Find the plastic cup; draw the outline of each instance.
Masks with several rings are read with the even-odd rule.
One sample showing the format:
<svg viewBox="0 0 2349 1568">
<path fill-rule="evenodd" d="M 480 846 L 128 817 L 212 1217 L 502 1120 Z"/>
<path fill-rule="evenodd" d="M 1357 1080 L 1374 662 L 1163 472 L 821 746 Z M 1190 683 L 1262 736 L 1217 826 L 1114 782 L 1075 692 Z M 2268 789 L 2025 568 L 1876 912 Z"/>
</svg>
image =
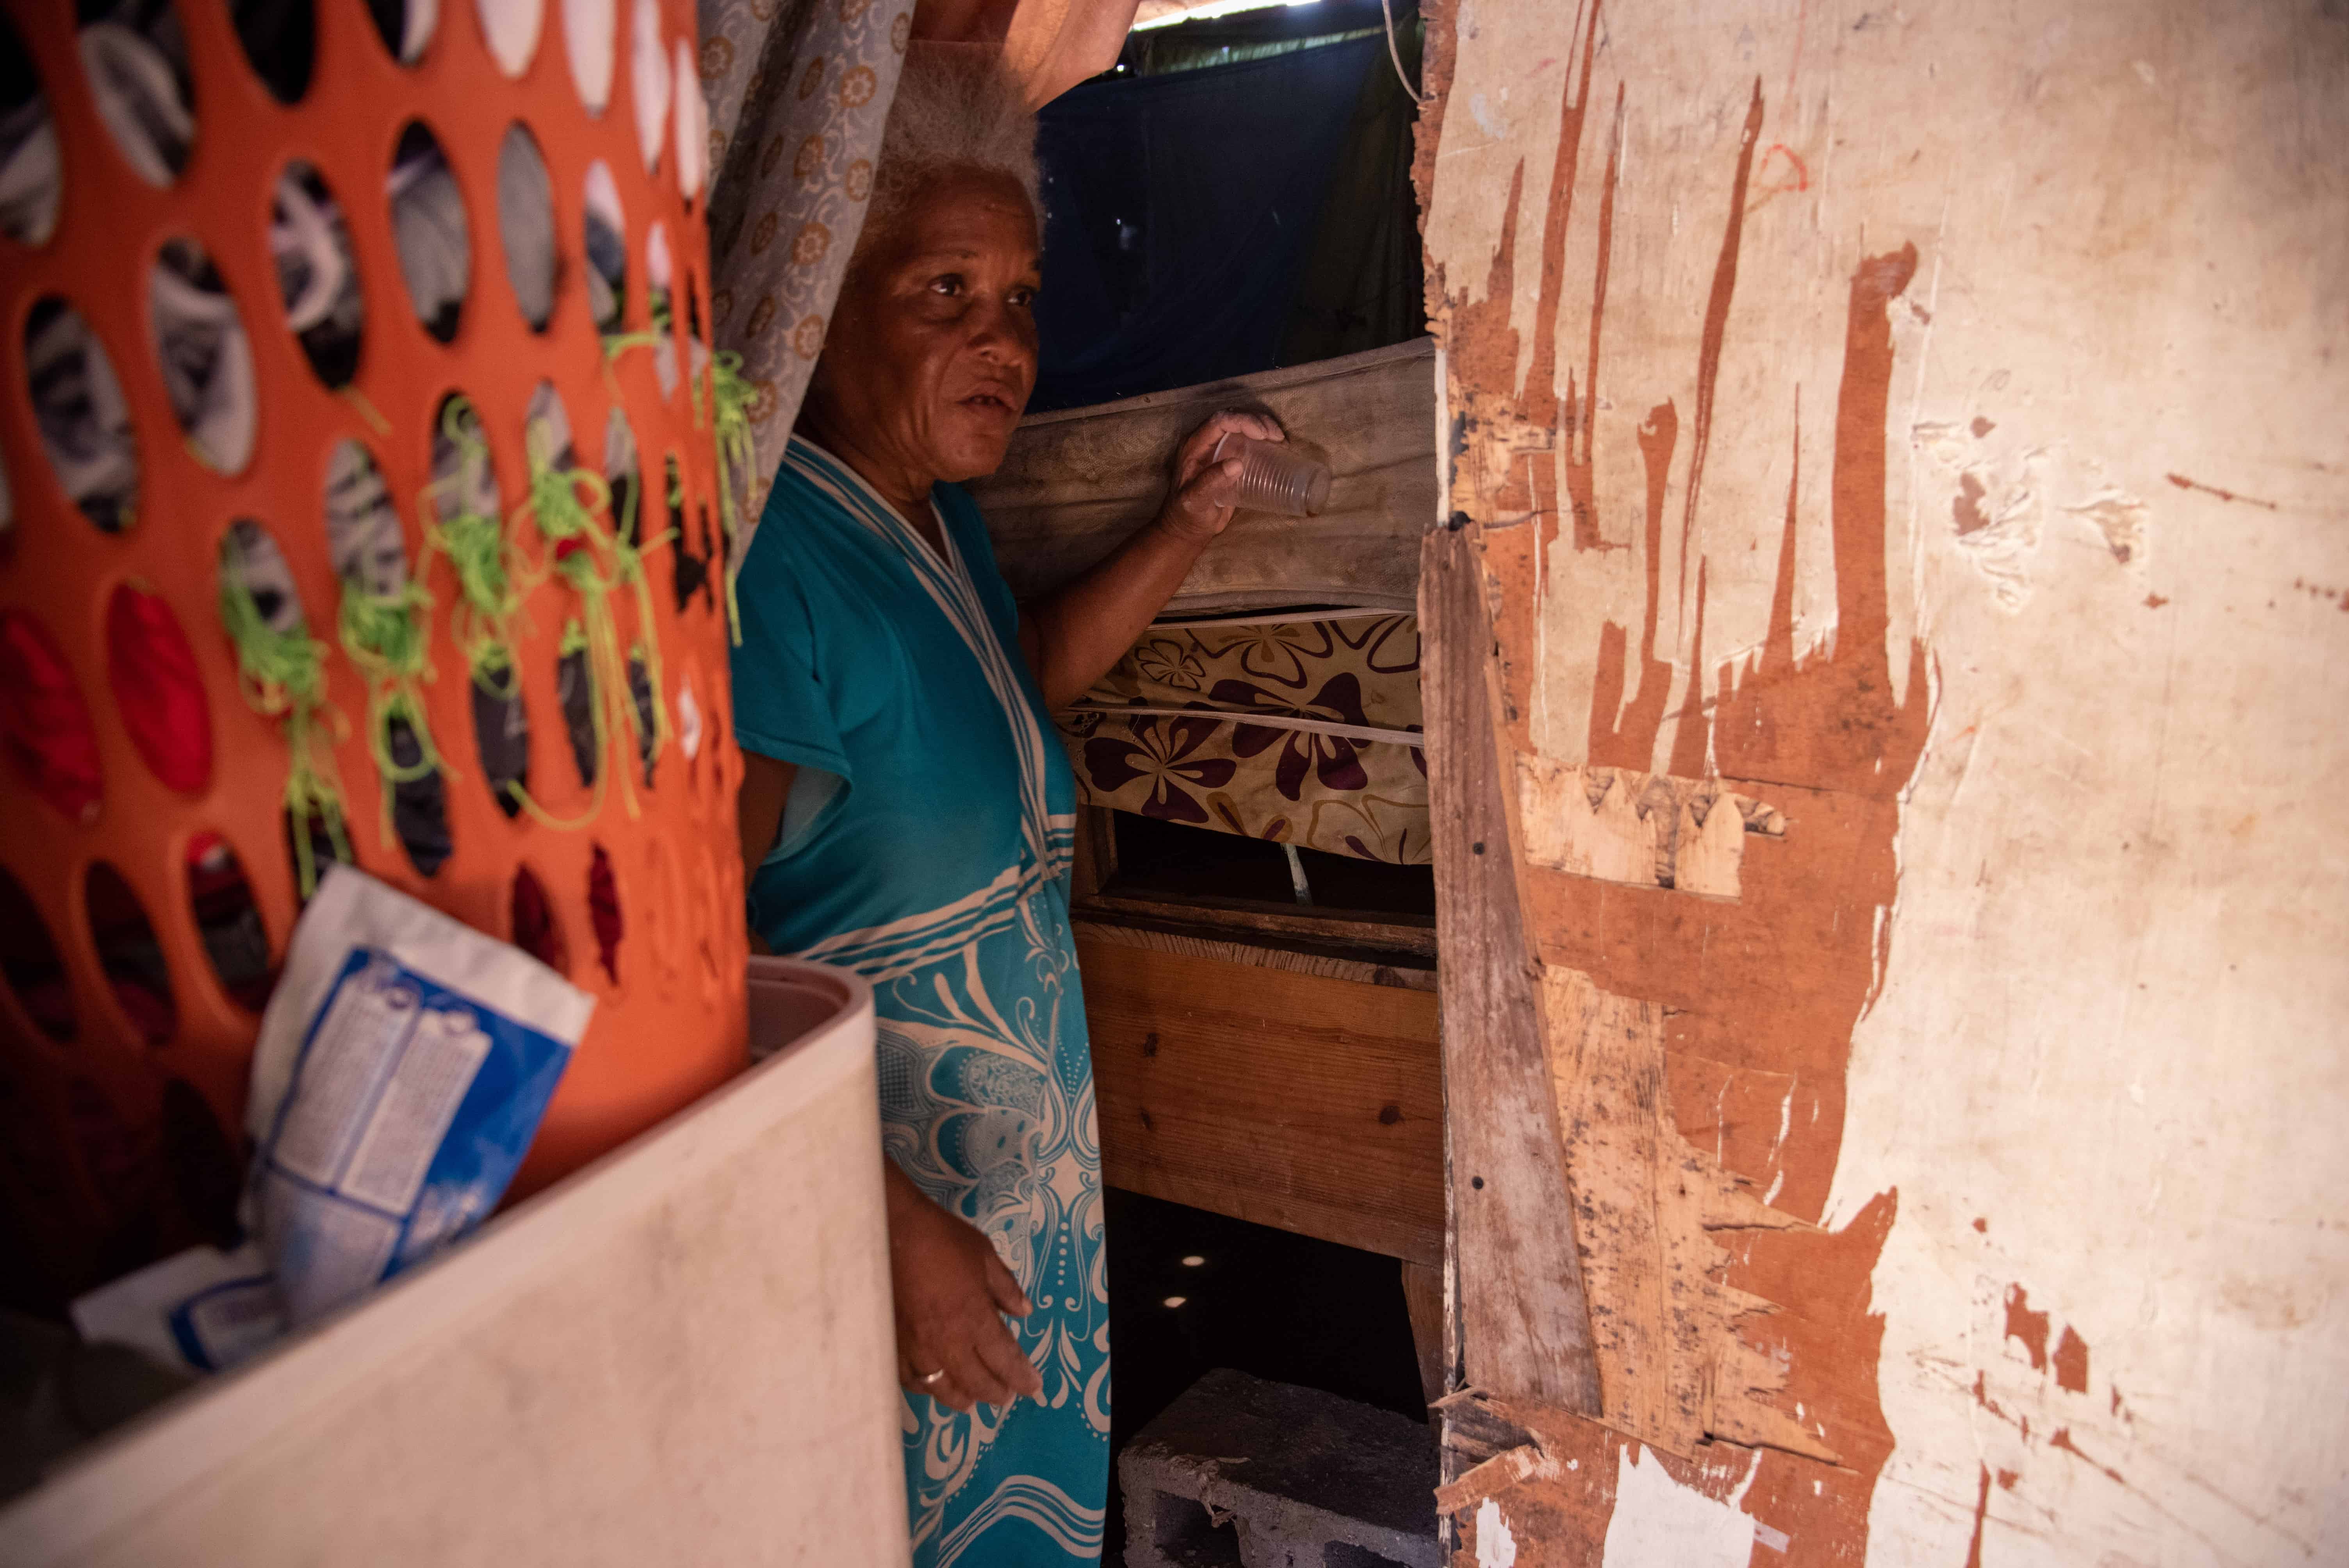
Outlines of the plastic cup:
<svg viewBox="0 0 2349 1568">
<path fill-rule="evenodd" d="M 1298 516 L 1317 514 L 1327 502 L 1332 479 L 1329 467 L 1289 449 L 1285 444 L 1260 440 L 1234 433 L 1221 436 L 1210 458 L 1211 464 L 1230 456 L 1240 458 L 1242 466 L 1229 504 L 1240 509 Z"/>
</svg>

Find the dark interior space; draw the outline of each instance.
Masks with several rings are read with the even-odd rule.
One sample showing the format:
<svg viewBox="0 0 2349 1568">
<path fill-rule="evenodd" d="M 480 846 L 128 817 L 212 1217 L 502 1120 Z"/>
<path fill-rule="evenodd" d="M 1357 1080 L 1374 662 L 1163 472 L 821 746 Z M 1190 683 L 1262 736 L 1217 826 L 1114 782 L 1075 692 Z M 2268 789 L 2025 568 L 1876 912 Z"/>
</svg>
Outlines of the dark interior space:
<svg viewBox="0 0 2349 1568">
<path fill-rule="evenodd" d="M 1105 1194 L 1113 1346 L 1112 1455 L 1201 1376 L 1216 1367 L 1230 1367 L 1260 1377 L 1309 1387 L 1423 1420 L 1423 1395 L 1396 1259 L 1110 1188 Z M 1111 1490 L 1104 1563 L 1121 1563 L 1125 1534 L 1122 1501 L 1114 1481 Z"/>
<path fill-rule="evenodd" d="M 1066 93 L 1040 111 L 1039 145 L 1047 220 L 1039 322 L 1043 353 L 1030 412 L 1076 407 L 1347 355 L 1406 341 L 1426 331 L 1415 202 L 1409 178 L 1417 104 L 1396 67 L 1417 76 L 1421 27 L 1413 0 L 1394 5 L 1396 44 L 1391 51 L 1378 0 L 1321 0 L 1135 32 L 1118 67 Z"/>
<path fill-rule="evenodd" d="M 1117 872 L 1102 890 L 1108 896 L 1154 899 L 1218 898 L 1301 904 L 1283 845 L 1120 811 L 1113 813 Z M 1333 914 L 1433 916 L 1435 909 L 1433 867 L 1392 864 L 1301 848 L 1298 852 L 1312 909 Z"/>
</svg>

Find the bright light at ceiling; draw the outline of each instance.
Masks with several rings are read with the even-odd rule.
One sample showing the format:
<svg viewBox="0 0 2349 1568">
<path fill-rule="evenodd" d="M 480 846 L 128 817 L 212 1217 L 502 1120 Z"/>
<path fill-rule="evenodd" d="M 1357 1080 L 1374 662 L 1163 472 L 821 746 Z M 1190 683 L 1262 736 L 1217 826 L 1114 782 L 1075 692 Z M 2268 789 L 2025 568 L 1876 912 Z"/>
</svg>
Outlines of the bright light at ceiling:
<svg viewBox="0 0 2349 1568">
<path fill-rule="evenodd" d="M 1318 4 L 1319 0 L 1206 0 L 1206 3 L 1182 9 L 1173 10 L 1135 22 L 1132 30 L 1138 31 L 1177 25 L 1189 21 L 1211 19 L 1258 9 Z"/>
</svg>

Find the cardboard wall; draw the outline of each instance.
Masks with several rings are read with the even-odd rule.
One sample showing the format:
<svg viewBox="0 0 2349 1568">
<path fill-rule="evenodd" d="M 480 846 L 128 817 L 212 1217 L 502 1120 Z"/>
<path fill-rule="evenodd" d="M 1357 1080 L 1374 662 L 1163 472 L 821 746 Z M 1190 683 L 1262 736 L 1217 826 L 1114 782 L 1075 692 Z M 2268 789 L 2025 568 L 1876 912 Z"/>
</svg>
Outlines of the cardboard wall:
<svg viewBox="0 0 2349 1568">
<path fill-rule="evenodd" d="M 1421 197 L 1449 418 L 1446 511 L 1480 550 L 1498 654 L 1495 707 L 1600 1393 L 1581 1411 L 1523 1399 L 1540 1377 L 1477 1375 L 1517 1439 L 1457 1461 L 1447 1491 L 1468 1563 L 2091 1564 L 2334 1562 L 2349 1552 L 2345 1336 L 2349 869 L 2349 8 L 2337 4 L 1919 4 L 1464 0 L 1432 6 Z"/>
</svg>

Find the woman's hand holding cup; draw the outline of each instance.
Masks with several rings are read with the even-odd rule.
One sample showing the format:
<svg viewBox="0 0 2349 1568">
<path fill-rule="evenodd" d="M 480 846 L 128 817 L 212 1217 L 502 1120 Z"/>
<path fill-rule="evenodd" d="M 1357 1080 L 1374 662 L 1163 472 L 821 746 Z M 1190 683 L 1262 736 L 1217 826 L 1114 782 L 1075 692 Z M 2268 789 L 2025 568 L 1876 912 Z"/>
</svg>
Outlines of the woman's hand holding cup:
<svg viewBox="0 0 2349 1568">
<path fill-rule="evenodd" d="M 1193 431 L 1178 449 L 1174 464 L 1174 488 L 1159 519 L 1160 525 L 1180 537 L 1203 542 L 1223 532 L 1234 512 L 1234 498 L 1243 469 L 1243 459 L 1234 453 L 1216 458 L 1218 446 L 1230 447 L 1226 438 L 1237 436 L 1271 443 L 1285 442 L 1285 433 L 1270 416 L 1226 410 L 1212 417 Z"/>
</svg>

